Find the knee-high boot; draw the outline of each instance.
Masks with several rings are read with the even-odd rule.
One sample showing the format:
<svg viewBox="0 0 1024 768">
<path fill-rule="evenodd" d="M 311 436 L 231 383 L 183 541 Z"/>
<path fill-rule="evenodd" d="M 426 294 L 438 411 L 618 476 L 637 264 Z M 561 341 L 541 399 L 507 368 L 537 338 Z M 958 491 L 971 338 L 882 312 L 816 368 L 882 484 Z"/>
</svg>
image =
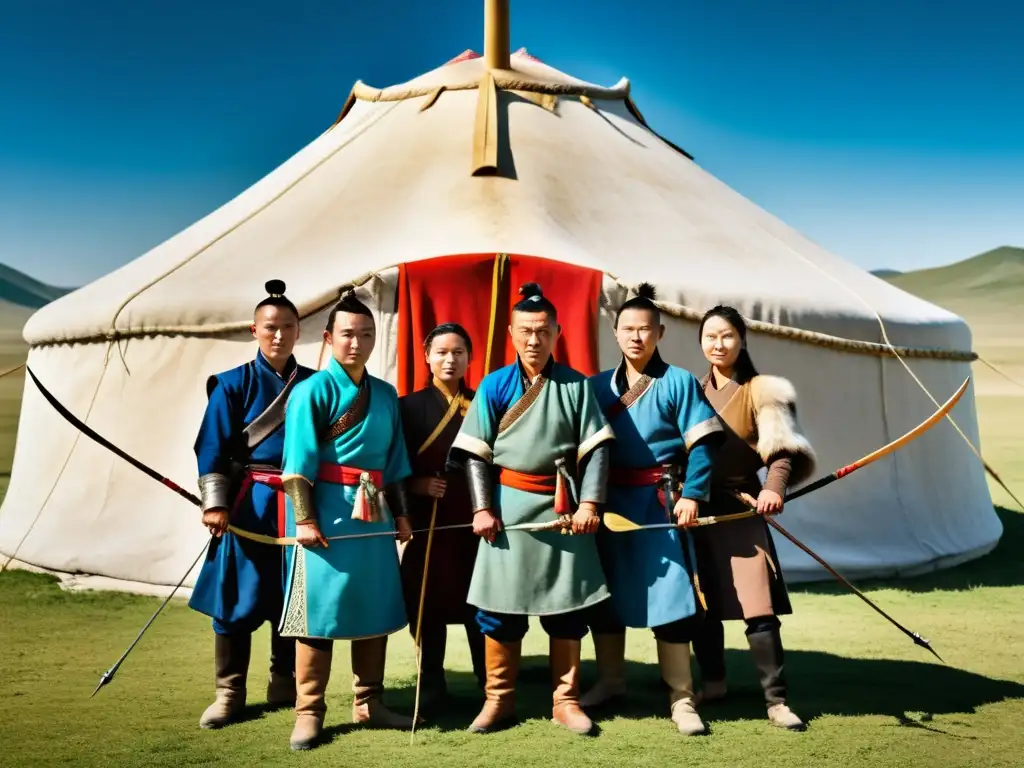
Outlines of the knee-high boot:
<svg viewBox="0 0 1024 768">
<path fill-rule="evenodd" d="M 207 729 L 219 728 L 227 724 L 244 709 L 246 698 L 246 681 L 251 652 L 251 633 L 236 633 L 228 635 L 215 634 L 215 701 L 205 710 L 200 719 L 200 727 Z"/>
<path fill-rule="evenodd" d="M 663 680 L 667 683 L 670 689 L 669 699 L 671 718 L 676 725 L 679 732 L 685 735 L 697 735 L 705 732 L 705 727 L 695 708 L 689 643 L 669 643 L 658 639 L 657 648 L 660 669 Z"/>
<path fill-rule="evenodd" d="M 295 705 L 296 697 L 295 669 L 296 661 L 296 639 L 289 637 L 281 637 L 276 626 L 272 631 L 270 645 L 270 662 L 269 677 L 266 696 L 268 707 L 291 707 Z"/>
<path fill-rule="evenodd" d="M 290 741 L 291 748 L 297 750 L 311 749 L 317 742 L 321 735 L 326 709 L 325 695 L 330 675 L 331 664 L 333 656 L 333 645 L 331 641 L 319 640 L 297 639 L 295 643 L 296 661 L 296 687 L 297 693 L 295 707 L 296 719 Z"/>
<path fill-rule="evenodd" d="M 705 619 L 693 638 L 693 651 L 702 675 L 702 690 L 696 696 L 697 703 L 714 701 L 724 699 L 727 693 L 725 661 L 724 626 L 722 622 L 714 619 Z"/>
<path fill-rule="evenodd" d="M 784 654 L 779 627 L 775 626 L 770 628 L 748 633 L 747 638 L 758 671 L 761 684 L 764 691 L 769 719 L 774 725 L 792 730 L 804 730 L 805 725 L 796 714 L 791 711 L 786 703 L 787 687 L 784 669 Z"/>
<path fill-rule="evenodd" d="M 584 708 L 590 708 L 609 703 L 624 696 L 626 691 L 625 672 L 625 648 L 626 636 L 624 632 L 620 634 L 593 634 L 598 680 L 580 699 L 580 705 Z"/>
<path fill-rule="evenodd" d="M 552 716 L 553 722 L 579 734 L 589 734 L 593 728 L 593 723 L 580 707 L 579 694 L 579 684 L 581 641 L 551 637 L 550 642 L 550 662 L 553 681 L 553 703 Z"/>
<path fill-rule="evenodd" d="M 473 733 L 487 733 L 499 730 L 515 721 L 515 687 L 521 659 L 521 641 L 503 643 L 485 635 L 484 642 L 486 669 L 485 704 L 469 728 Z"/>
<path fill-rule="evenodd" d="M 387 643 L 387 636 L 351 641 L 351 663 L 353 674 L 353 691 L 355 695 L 353 706 L 353 722 L 371 727 L 394 728 L 411 728 L 413 722 L 411 718 L 394 713 L 387 709 L 382 702 Z"/>
</svg>

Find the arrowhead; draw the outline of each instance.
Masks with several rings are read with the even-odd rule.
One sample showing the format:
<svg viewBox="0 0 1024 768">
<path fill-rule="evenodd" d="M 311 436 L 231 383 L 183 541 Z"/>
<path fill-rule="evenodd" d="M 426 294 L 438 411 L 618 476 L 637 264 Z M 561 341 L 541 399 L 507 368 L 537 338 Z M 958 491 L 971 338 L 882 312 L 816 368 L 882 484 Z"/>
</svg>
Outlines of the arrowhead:
<svg viewBox="0 0 1024 768">
<path fill-rule="evenodd" d="M 941 656 L 936 652 L 927 639 L 923 638 L 915 632 L 913 634 L 913 638 L 916 645 L 926 648 L 931 653 L 941 662 L 945 663 Z"/>
</svg>

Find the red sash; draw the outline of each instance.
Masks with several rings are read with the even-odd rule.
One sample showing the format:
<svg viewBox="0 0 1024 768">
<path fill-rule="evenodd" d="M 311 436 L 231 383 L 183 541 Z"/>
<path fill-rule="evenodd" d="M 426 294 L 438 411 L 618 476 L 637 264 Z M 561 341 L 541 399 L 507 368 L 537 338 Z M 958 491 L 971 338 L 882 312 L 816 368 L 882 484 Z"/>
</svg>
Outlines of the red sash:
<svg viewBox="0 0 1024 768">
<path fill-rule="evenodd" d="M 375 488 L 381 488 L 383 481 L 383 472 L 378 470 L 367 470 L 325 462 L 319 465 L 317 479 L 328 482 L 349 486 L 355 486 L 359 484 L 362 473 L 367 472 Z"/>
<path fill-rule="evenodd" d="M 232 513 L 236 510 L 254 483 L 264 484 L 276 491 L 275 496 L 277 504 L 277 531 L 279 536 L 283 536 L 285 529 L 285 504 L 286 496 L 284 492 L 281 477 L 281 471 L 267 467 L 252 468 L 247 467 L 232 507 Z"/>
<path fill-rule="evenodd" d="M 499 483 L 504 486 L 531 493 L 555 495 L 554 512 L 558 515 L 572 514 L 572 510 L 568 492 L 559 473 L 548 475 L 538 475 L 520 472 L 502 467 L 499 473 Z"/>
</svg>

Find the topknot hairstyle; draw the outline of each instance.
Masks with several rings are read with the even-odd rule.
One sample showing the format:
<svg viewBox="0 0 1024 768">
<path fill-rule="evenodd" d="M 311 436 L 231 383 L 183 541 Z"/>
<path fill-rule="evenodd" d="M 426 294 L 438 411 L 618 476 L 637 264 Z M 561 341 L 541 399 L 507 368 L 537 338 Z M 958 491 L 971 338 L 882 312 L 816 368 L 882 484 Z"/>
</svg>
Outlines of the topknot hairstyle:
<svg viewBox="0 0 1024 768">
<path fill-rule="evenodd" d="M 274 306 L 288 309 L 298 318 L 299 314 L 297 309 L 293 303 L 285 297 L 286 285 L 284 281 L 277 279 L 272 279 L 265 282 L 265 289 L 268 294 L 268 296 L 258 303 L 254 309 L 254 313 L 265 306 Z"/>
<path fill-rule="evenodd" d="M 353 288 L 348 288 L 341 296 L 339 301 L 332 309 L 329 314 L 326 326 L 326 331 L 333 333 L 336 316 L 340 312 L 365 316 L 373 319 L 373 314 L 367 306 L 357 298 Z"/>
<path fill-rule="evenodd" d="M 521 298 L 513 307 L 513 312 L 535 313 L 546 312 L 553 320 L 557 320 L 557 311 L 554 305 L 545 297 L 539 284 L 532 282 L 522 284 L 518 292 Z"/>
<path fill-rule="evenodd" d="M 649 311 L 653 314 L 655 324 L 660 325 L 661 319 L 660 311 L 654 302 L 656 298 L 656 289 L 651 283 L 643 282 L 639 284 L 636 290 L 637 295 L 624 303 L 619 309 L 616 314 L 615 321 L 615 327 L 617 327 L 622 312 L 628 309 L 637 309 Z"/>
</svg>

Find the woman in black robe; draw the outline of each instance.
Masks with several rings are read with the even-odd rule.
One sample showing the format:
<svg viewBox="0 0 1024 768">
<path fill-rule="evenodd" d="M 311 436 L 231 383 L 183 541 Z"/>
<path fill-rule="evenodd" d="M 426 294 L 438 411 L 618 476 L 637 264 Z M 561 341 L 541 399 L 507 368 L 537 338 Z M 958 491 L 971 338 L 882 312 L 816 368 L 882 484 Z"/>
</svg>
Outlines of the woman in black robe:
<svg viewBox="0 0 1024 768">
<path fill-rule="evenodd" d="M 410 512 L 414 529 L 428 529 L 434 516 L 434 527 L 472 522 L 472 507 L 463 471 L 446 471 L 446 460 L 452 443 L 458 433 L 474 392 L 466 387 L 464 377 L 472 351 L 470 336 L 460 325 L 449 323 L 438 326 L 426 337 L 424 354 L 433 378 L 426 387 L 400 399 L 402 426 L 413 472 L 410 484 Z M 465 603 L 480 541 L 469 528 L 435 532 L 430 549 L 420 642 L 422 707 L 429 712 L 447 697 L 444 663 L 448 624 L 465 625 L 474 671 L 481 688 L 486 678 L 484 666 L 484 639 L 475 621 L 475 609 Z M 402 556 L 401 573 L 410 631 L 416 636 L 429 535 L 421 534 L 409 541 Z"/>
</svg>

